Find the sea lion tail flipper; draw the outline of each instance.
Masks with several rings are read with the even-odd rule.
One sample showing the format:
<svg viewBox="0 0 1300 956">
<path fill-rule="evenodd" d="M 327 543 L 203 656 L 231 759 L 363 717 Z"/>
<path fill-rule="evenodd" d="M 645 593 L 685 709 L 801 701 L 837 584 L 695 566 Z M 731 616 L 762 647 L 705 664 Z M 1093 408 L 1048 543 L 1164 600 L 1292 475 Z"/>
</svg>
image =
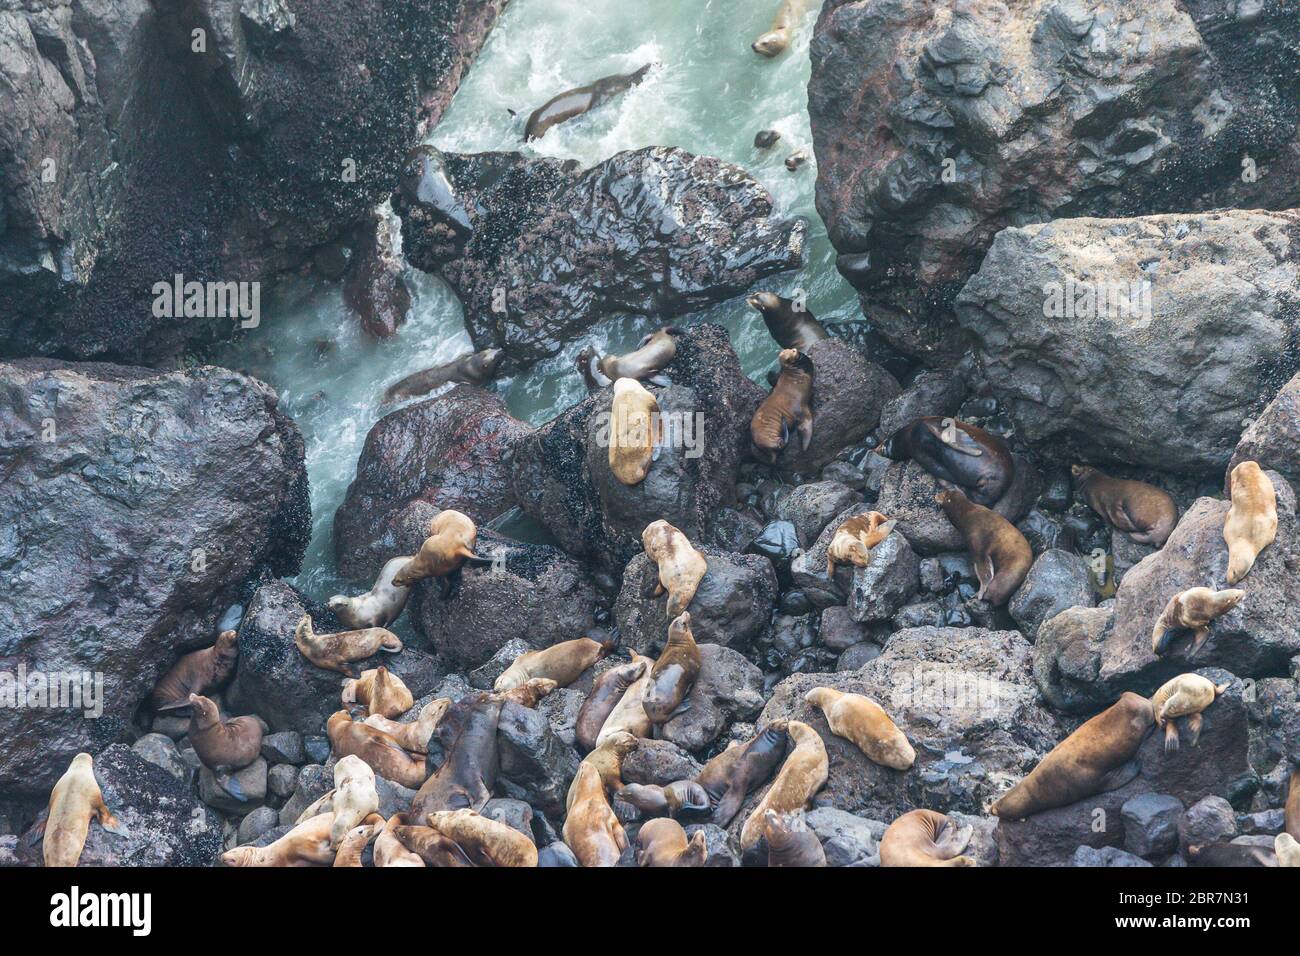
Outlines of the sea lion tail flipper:
<svg viewBox="0 0 1300 956">
<path fill-rule="evenodd" d="M 1215 686 L 1215 695 L 1216 697 L 1224 693 L 1231 685 L 1233 681 L 1228 681 L 1223 684 Z"/>
<path fill-rule="evenodd" d="M 1167 627 L 1162 620 L 1157 622 L 1153 630 L 1152 637 L 1152 647 L 1153 653 L 1157 656 L 1164 656 L 1168 651 L 1173 639 L 1173 630 Z"/>
<path fill-rule="evenodd" d="M 1172 755 L 1178 753 L 1180 746 L 1180 737 L 1176 719 L 1171 719 L 1166 722 L 1165 729 L 1165 737 L 1164 750 L 1167 755 Z"/>
<path fill-rule="evenodd" d="M 1200 712 L 1189 716 L 1185 720 L 1185 725 L 1188 735 L 1188 743 L 1190 747 L 1194 748 L 1198 745 L 1203 726 L 1203 716 Z"/>
<path fill-rule="evenodd" d="M 1124 786 L 1137 777 L 1141 770 L 1141 763 L 1134 758 L 1124 764 L 1110 771 L 1102 777 L 1098 793 L 1110 792 Z"/>
<path fill-rule="evenodd" d="M 507 107 L 506 109 L 508 113 L 511 117 L 517 117 L 518 115 L 514 109 Z"/>
<path fill-rule="evenodd" d="M 663 434 L 662 421 L 660 417 L 656 415 L 652 424 L 653 435 L 652 436 L 651 459 L 654 463 L 659 460 L 664 445 Z"/>
<path fill-rule="evenodd" d="M 472 552 L 467 552 L 464 556 L 464 565 L 474 567 L 492 567 L 497 560 L 493 557 L 487 557 L 478 555 Z"/>
<path fill-rule="evenodd" d="M 1200 628 L 1195 631 L 1193 640 L 1187 652 L 1187 659 L 1191 659 L 1199 652 L 1206 642 L 1210 634 L 1210 627 L 1206 627 Z"/>
<path fill-rule="evenodd" d="M 958 825 L 950 820 L 945 826 L 935 843 L 943 859 L 952 859 L 962 854 L 969 844 L 974 832 L 972 824 Z"/>
<path fill-rule="evenodd" d="M 109 810 L 106 805 L 101 804 L 99 810 L 99 819 L 101 826 L 106 832 L 119 836 L 125 837 L 130 836 L 130 830 L 114 815 Z"/>
<path fill-rule="evenodd" d="M 30 829 L 27 840 L 27 845 L 33 846 L 40 842 L 43 838 L 48 824 L 48 807 L 42 809 L 37 819 Z"/>
</svg>

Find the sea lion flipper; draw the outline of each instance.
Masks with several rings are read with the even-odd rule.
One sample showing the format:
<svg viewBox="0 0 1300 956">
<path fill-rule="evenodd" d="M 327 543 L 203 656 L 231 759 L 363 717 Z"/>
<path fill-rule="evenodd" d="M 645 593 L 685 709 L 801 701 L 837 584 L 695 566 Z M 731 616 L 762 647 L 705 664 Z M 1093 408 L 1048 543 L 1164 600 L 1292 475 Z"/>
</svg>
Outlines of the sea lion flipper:
<svg viewBox="0 0 1300 956">
<path fill-rule="evenodd" d="M 1098 793 L 1110 792 L 1126 785 L 1138 776 L 1141 770 L 1141 765 L 1138 760 L 1132 759 L 1122 765 L 1111 770 L 1101 778 Z"/>
<path fill-rule="evenodd" d="M 951 419 L 945 419 L 939 424 L 927 421 L 923 422 L 927 430 L 946 446 L 956 452 L 973 457 L 981 457 L 984 453 L 984 449 L 965 431 L 956 425 L 955 420 Z"/>
<path fill-rule="evenodd" d="M 940 859 L 951 859 L 960 855 L 967 847 L 973 836 L 973 826 L 968 824 L 960 826 L 950 819 L 946 824 L 935 843 Z"/>
<path fill-rule="evenodd" d="M 184 699 L 175 701 L 155 707 L 154 709 L 156 713 L 161 713 L 190 707 L 190 702 L 187 694 Z"/>
<path fill-rule="evenodd" d="M 1199 652 L 1206 642 L 1210 634 L 1210 628 L 1206 626 L 1195 631 L 1193 640 L 1187 652 L 1186 656 L 1188 660 L 1194 657 Z"/>
<path fill-rule="evenodd" d="M 1203 726 L 1203 713 L 1196 713 L 1185 718 L 1185 725 L 1188 735 L 1188 742 L 1189 746 L 1194 748 L 1198 745 Z"/>
<path fill-rule="evenodd" d="M 100 822 L 101 826 L 106 832 L 123 837 L 130 837 L 130 829 L 104 807 L 100 817 Z"/>
<path fill-rule="evenodd" d="M 48 807 L 42 809 L 40 814 L 35 822 L 30 829 L 27 840 L 27 846 L 34 846 L 42 841 L 45 833 L 48 822 Z"/>
<path fill-rule="evenodd" d="M 667 387 L 672 384 L 671 380 L 666 376 L 661 373 L 657 373 L 647 379 L 648 382 L 659 387 Z"/>
<path fill-rule="evenodd" d="M 807 451 L 812 439 L 813 421 L 811 416 L 807 416 L 798 426 L 798 433 L 800 437 L 800 446 L 802 451 Z"/>
</svg>

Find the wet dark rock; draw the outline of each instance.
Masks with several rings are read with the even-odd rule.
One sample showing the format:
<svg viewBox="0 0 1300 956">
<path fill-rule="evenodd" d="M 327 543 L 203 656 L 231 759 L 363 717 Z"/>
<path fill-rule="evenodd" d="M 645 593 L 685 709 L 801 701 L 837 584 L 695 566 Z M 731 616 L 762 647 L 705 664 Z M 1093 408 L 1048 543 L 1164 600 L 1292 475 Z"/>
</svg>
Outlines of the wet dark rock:
<svg viewBox="0 0 1300 956">
<path fill-rule="evenodd" d="M 854 620 L 864 623 L 888 620 L 919 589 L 919 561 L 905 537 L 896 531 L 889 535 L 872 549 L 868 566 L 864 568 L 855 567 L 848 602 L 849 613 Z"/>
<path fill-rule="evenodd" d="M 782 499 L 777 509 L 778 517 L 794 523 L 800 547 L 806 548 L 812 545 L 830 521 L 848 508 L 861 501 L 861 496 L 846 486 L 833 481 L 823 481 L 798 486 Z"/>
<path fill-rule="evenodd" d="M 1022 631 L 1032 642 L 1036 639 L 1040 625 L 1068 608 L 1076 607 L 1091 607 L 1094 602 L 1086 564 L 1078 555 L 1055 549 L 1044 552 L 1036 559 L 1024 581 L 1008 604 L 1008 611 Z"/>
<path fill-rule="evenodd" d="M 1145 793 L 1128 800 L 1121 808 L 1125 833 L 1125 849 L 1136 856 L 1152 859 L 1166 856 L 1177 850 L 1179 823 L 1184 813 L 1184 804 L 1177 798 L 1169 795 Z"/>
<path fill-rule="evenodd" d="M 701 764 L 680 747 L 668 740 L 640 739 L 636 748 L 624 757 L 622 768 L 622 777 L 625 783 L 665 786 L 677 781 L 694 779 L 701 771 Z"/>
<path fill-rule="evenodd" d="M 824 609 L 821 613 L 819 628 L 820 643 L 832 651 L 844 651 L 856 644 L 869 639 L 869 628 L 852 617 L 848 608 L 843 606 L 833 606 Z"/>
<path fill-rule="evenodd" d="M 1178 838 L 1181 851 L 1186 854 L 1188 847 L 1229 841 L 1237 835 L 1236 817 L 1231 804 L 1223 796 L 1209 795 L 1190 805 L 1178 824 Z"/>
<path fill-rule="evenodd" d="M 297 787 L 300 771 L 298 767 L 288 764 L 278 764 L 270 767 L 268 774 L 268 792 L 281 800 L 287 799 Z"/>
<path fill-rule="evenodd" d="M 661 726 L 658 731 L 662 738 L 693 754 L 702 755 L 706 748 L 722 737 L 732 722 L 751 720 L 763 708 L 763 673 L 742 655 L 731 648 L 713 644 L 701 643 L 699 648 L 701 657 L 700 673 L 685 702 L 688 708 Z"/>
<path fill-rule="evenodd" d="M 322 764 L 308 764 L 300 770 L 296 789 L 281 809 L 279 819 L 281 825 L 294 825 L 302 813 L 334 787 L 333 772 L 332 766 L 328 768 Z"/>
<path fill-rule="evenodd" d="M 496 681 L 511 665 L 519 656 L 531 650 L 531 646 L 521 638 L 514 638 L 501 645 L 487 662 L 469 672 L 466 676 L 471 687 L 483 690 L 491 690 Z"/>
<path fill-rule="evenodd" d="M 520 800 L 496 798 L 488 801 L 483 807 L 482 815 L 497 822 L 507 825 L 531 839 L 534 839 L 532 826 L 533 812 L 528 803 Z"/>
<path fill-rule="evenodd" d="M 1265 470 L 1271 469 L 1277 471 L 1294 487 L 1300 487 L 1300 374 L 1288 381 L 1257 417 L 1246 420 L 1250 423 L 1242 435 L 1225 470 L 1225 494 L 1229 491 L 1228 475 L 1241 461 L 1254 460 Z"/>
<path fill-rule="evenodd" d="M 398 200 L 407 259 L 416 267 L 443 275 L 464 303 L 466 325 L 477 349 L 504 348 L 507 367 L 519 368 L 555 354 L 589 326 L 619 313 L 643 314 L 666 320 L 740 294 L 760 279 L 802 266 L 807 224 L 803 219 L 776 219 L 768 191 L 738 166 L 671 147 L 657 146 L 619 153 L 585 171 L 572 162 L 502 153 L 440 157 L 452 195 L 435 199 L 425 191 L 432 147 L 416 158 Z M 449 203 L 466 212 L 469 229 L 448 222 Z"/>
<path fill-rule="evenodd" d="M 1043 621 L 1039 627 L 1034 649 L 1034 676 L 1043 697 L 1053 708 L 1068 713 L 1083 713 L 1097 710 L 1118 696 L 1108 684 L 1099 682 L 1102 649 L 1114 618 L 1113 609 L 1075 606 Z"/>
<path fill-rule="evenodd" d="M 900 428 L 921 417 L 954 415 L 967 396 L 967 387 L 959 376 L 943 371 L 924 370 L 897 396 L 887 403 L 881 414 L 878 430 L 883 439 L 891 436 Z"/>
<path fill-rule="evenodd" d="M 1035 507 L 1016 526 L 1024 536 L 1036 556 L 1053 549 L 1072 551 L 1076 546 L 1074 533 L 1064 522 Z"/>
<path fill-rule="evenodd" d="M 404 264 L 394 248 L 400 244 L 400 225 L 390 216 L 371 214 L 359 228 L 360 238 L 350 264 L 349 273 L 343 287 L 343 298 L 348 307 L 359 316 L 362 326 L 370 335 L 380 338 L 391 337 L 404 321 L 411 305 L 411 297 L 403 276 Z"/>
<path fill-rule="evenodd" d="M 44 795 L 78 751 L 97 752 L 121 736 L 138 705 L 180 653 L 211 645 L 217 618 L 258 573 L 297 574 L 309 533 L 310 514 L 302 437 L 269 387 L 240 374 L 206 366 L 171 373 L 100 364 L 73 364 L 39 359 L 0 364 L 0 463 L 6 491 L 0 497 L 0 565 L 4 571 L 0 618 L 0 657 L 6 671 L 102 673 L 102 716 L 88 721 L 82 714 L 94 707 L 0 708 L 0 731 L 9 743 L 0 754 L 0 789 L 14 795 Z"/>
<path fill-rule="evenodd" d="M 279 825 L 277 812 L 269 807 L 259 807 L 251 812 L 240 821 L 237 837 L 237 845 L 245 845 L 253 842 Z"/>
<path fill-rule="evenodd" d="M 508 701 L 501 709 L 497 738 L 498 745 L 499 771 L 495 792 L 503 796 L 525 801 L 538 811 L 558 821 L 563 819 L 568 788 L 578 768 L 579 758 L 575 750 L 556 737 L 544 713 Z"/>
</svg>

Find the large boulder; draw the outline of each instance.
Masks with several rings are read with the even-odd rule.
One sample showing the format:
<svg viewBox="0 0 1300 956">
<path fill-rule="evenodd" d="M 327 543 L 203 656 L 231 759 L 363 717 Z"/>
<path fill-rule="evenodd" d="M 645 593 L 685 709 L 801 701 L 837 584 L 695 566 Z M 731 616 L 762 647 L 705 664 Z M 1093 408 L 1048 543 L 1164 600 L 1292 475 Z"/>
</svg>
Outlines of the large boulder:
<svg viewBox="0 0 1300 956">
<path fill-rule="evenodd" d="M 406 254 L 414 266 L 444 276 L 465 304 L 465 322 L 476 348 L 503 348 L 505 368 L 525 366 L 553 354 L 591 325 L 616 314 L 637 313 L 667 320 L 742 293 L 759 279 L 802 266 L 807 221 L 776 218 L 768 191 L 740 167 L 673 147 L 655 146 L 620 153 L 584 171 L 574 163 L 507 153 L 444 157 L 429 146 L 415 156 L 398 196 Z"/>
<path fill-rule="evenodd" d="M 701 666 L 699 674 L 685 701 L 687 709 L 664 724 L 659 730 L 661 737 L 687 751 L 702 755 L 735 721 L 751 721 L 763 706 L 763 673 L 736 650 L 714 644 L 700 644 Z"/>
<path fill-rule="evenodd" d="M 957 319 L 976 337 L 983 373 L 1022 437 L 1057 456 L 1116 461 L 1191 473 L 1225 466 L 1247 418 L 1276 393 L 1300 365 L 1295 328 L 1300 287 L 1300 213 L 1221 211 L 1196 215 L 1166 215 L 1126 220 L 1070 219 L 1002 231 L 978 271 L 956 299 Z"/>
<path fill-rule="evenodd" d="M 1263 468 L 1277 471 L 1294 487 L 1300 487 L 1300 374 L 1296 374 L 1277 394 L 1258 416 L 1251 421 L 1241 436 L 1225 471 L 1225 494 L 1229 491 L 1228 477 L 1232 469 L 1243 461 L 1254 460 Z"/>
<path fill-rule="evenodd" d="M 1049 549 L 1038 556 L 1022 584 L 1008 604 L 1008 611 L 1022 631 L 1031 641 L 1035 640 L 1043 622 L 1072 607 L 1091 607 L 1094 602 L 1087 566 L 1082 558 L 1076 554 L 1058 549 Z"/>
<path fill-rule="evenodd" d="M 1107 684 L 1099 682 L 1102 649 L 1114 618 L 1113 607 L 1095 607 L 1073 606 L 1039 624 L 1034 649 L 1034 678 L 1045 701 L 1055 709 L 1067 713 L 1095 711 L 1115 696 Z"/>
<path fill-rule="evenodd" d="M 1224 207 L 1288 209 L 1300 204 L 1300 150 L 1296 149 L 1300 91 L 1291 70 L 1300 40 L 1300 24 L 1289 4 L 1275 0 L 1246 4 L 1217 0 L 1153 0 L 1136 7 L 1125 0 L 1014 0 L 954 5 L 947 0 L 826 0 L 812 41 L 809 110 L 818 165 L 817 206 L 839 256 L 840 271 L 858 288 L 866 315 L 890 343 L 934 361 L 960 356 L 967 342 L 953 321 L 951 303 L 1001 229 L 1061 217 L 1134 215 Z M 1127 395 L 1098 387 L 1098 394 Z"/>
<path fill-rule="evenodd" d="M 507 460 L 513 443 L 532 429 L 510 415 L 500 396 L 469 385 L 459 385 L 439 397 L 403 408 L 381 418 L 369 433 L 357 463 L 356 476 L 334 518 L 334 542 L 339 571 L 370 586 L 387 559 L 406 552 L 398 551 L 396 519 L 412 501 L 428 502 L 438 508 L 459 510 L 480 524 L 498 516 L 514 505 Z"/>
<path fill-rule="evenodd" d="M 0 497 L 0 562 L 5 588 L 0 610 L 0 667 L 12 675 L 25 667 L 30 679 L 103 675 L 98 719 L 83 718 L 94 706 L 39 709 L 0 707 L 0 731 L 9 742 L 0 754 L 0 792 L 44 793 L 78 751 L 98 751 L 121 735 L 136 708 L 180 652 L 211 644 L 221 612 L 237 600 L 246 581 L 264 570 L 277 575 L 297 574 L 308 536 L 310 519 L 302 437 L 269 387 L 237 373 L 210 367 L 167 373 L 132 367 L 25 360 L 0 366 L 0 462 L 6 491 Z"/>
<path fill-rule="evenodd" d="M 391 192 L 420 125 L 438 119 L 506 0 L 195 0 L 191 2 L 53 0 L 6 5 L 0 11 L 0 77 L 6 92 L 0 111 L 0 195 L 5 196 L 5 228 L 0 237 L 0 351 L 151 361 L 234 332 L 239 321 L 204 308 L 202 315 L 170 315 L 154 308 L 156 282 L 197 281 L 256 283 L 308 260 L 314 250 L 338 239 Z"/>
</svg>

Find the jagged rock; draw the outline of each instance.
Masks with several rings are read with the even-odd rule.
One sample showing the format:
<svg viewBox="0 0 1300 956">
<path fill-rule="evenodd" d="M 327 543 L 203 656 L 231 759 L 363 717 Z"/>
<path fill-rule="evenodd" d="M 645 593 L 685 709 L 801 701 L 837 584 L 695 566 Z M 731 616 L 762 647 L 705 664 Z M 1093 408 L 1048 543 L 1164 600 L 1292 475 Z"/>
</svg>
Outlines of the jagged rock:
<svg viewBox="0 0 1300 956">
<path fill-rule="evenodd" d="M 879 851 L 879 842 L 887 827 L 885 823 L 860 817 L 832 807 L 817 807 L 806 814 L 806 823 L 821 842 L 828 867 L 876 867 L 880 866 Z"/>
<path fill-rule="evenodd" d="M 738 867 L 741 863 L 731 848 L 726 829 L 711 823 L 692 825 L 684 827 L 688 840 L 694 837 L 695 833 L 703 831 L 706 837 L 706 850 L 705 867 Z"/>
<path fill-rule="evenodd" d="M 300 765 L 306 763 L 306 756 L 302 735 L 294 730 L 263 735 L 261 755 L 273 764 L 289 764 Z"/>
<path fill-rule="evenodd" d="M 190 778 L 190 770 L 181 758 L 178 748 L 170 737 L 157 733 L 151 733 L 142 736 L 132 744 L 131 750 L 147 761 L 165 770 L 182 783 L 188 783 Z"/>
<path fill-rule="evenodd" d="M 1052 707 L 1067 713 L 1079 713 L 1096 710 L 1115 697 L 1107 684 L 1098 682 L 1101 663 L 1102 648 L 1114 617 L 1113 608 L 1072 607 L 1043 622 L 1039 628 L 1034 649 L 1034 678 L 1043 697 Z"/>
<path fill-rule="evenodd" d="M 751 720 L 763 706 L 763 673 L 742 655 L 731 648 L 713 644 L 701 644 L 699 648 L 701 657 L 700 673 L 685 702 L 690 708 L 659 727 L 660 737 L 694 754 L 700 754 L 723 735 L 731 722 Z"/>
<path fill-rule="evenodd" d="M 624 782 L 664 786 L 677 781 L 695 779 L 702 767 L 691 755 L 669 740 L 640 739 L 636 748 L 624 757 L 622 775 Z"/>
<path fill-rule="evenodd" d="M 575 731 L 577 718 L 586 694 L 578 689 L 570 688 L 558 688 L 540 702 L 537 709 L 546 716 L 554 733 L 566 744 L 576 748 L 576 735 Z M 588 673 L 594 672 L 597 668 L 591 668 Z M 579 682 L 585 682 L 585 675 Z"/>
<path fill-rule="evenodd" d="M 1136 856 L 1153 859 L 1167 856 L 1178 848 L 1178 828 L 1185 808 L 1181 800 L 1173 796 L 1153 793 L 1145 793 L 1128 800 L 1121 807 L 1125 836 L 1125 849 Z"/>
<path fill-rule="evenodd" d="M 1043 552 L 1034 562 L 1027 576 L 1008 604 L 1008 611 L 1025 635 L 1032 641 L 1036 640 L 1040 625 L 1065 610 L 1075 607 L 1091 607 L 1094 601 L 1086 564 L 1077 554 L 1054 549 Z"/>
<path fill-rule="evenodd" d="M 0 452 L 6 493 L 0 497 L 0 567 L 4 567 L 4 599 L 0 603 L 0 655 L 10 673 L 103 674 L 97 704 L 83 696 L 84 707 L 0 707 L 0 732 L 9 743 L 0 754 L 0 789 L 14 796 L 45 796 L 72 757 L 82 751 L 94 753 L 120 738 L 137 707 L 179 653 L 211 645 L 218 617 L 249 579 L 259 573 L 297 574 L 308 536 L 310 519 L 301 433 L 279 409 L 272 389 L 240 374 L 207 366 L 176 372 L 41 360 L 0 363 Z M 84 718 L 102 704 L 97 720 Z"/>
<path fill-rule="evenodd" d="M 481 690 L 490 690 L 496 681 L 513 663 L 520 656 L 532 649 L 526 641 L 519 638 L 514 638 L 501 645 L 487 662 L 471 671 L 466 675 L 470 686 Z"/>
<path fill-rule="evenodd" d="M 358 230 L 359 238 L 343 288 L 344 302 L 359 316 L 363 328 L 378 339 L 392 336 L 404 321 L 411 305 L 411 297 L 403 276 L 404 265 L 395 248 L 400 245 L 400 225 L 392 216 L 375 213 L 366 219 Z"/>
<path fill-rule="evenodd" d="M 578 768 L 579 757 L 572 747 L 564 743 L 554 734 L 545 715 L 539 711 L 523 707 L 513 702 L 508 702 L 502 707 L 497 734 L 499 769 L 496 792 L 503 796 L 526 801 L 535 809 L 557 821 L 563 819 L 568 788 Z"/>
<path fill-rule="evenodd" d="M 872 549 L 868 566 L 864 568 L 854 568 L 852 584 L 848 600 L 849 613 L 854 620 L 864 623 L 888 620 L 919 589 L 919 561 L 905 537 L 894 531 Z"/>
<path fill-rule="evenodd" d="M 205 766 L 201 766 L 199 771 L 198 788 L 200 799 L 208 805 L 223 812 L 239 814 L 249 812 L 265 801 L 267 790 L 268 766 L 266 761 L 260 756 L 249 765 L 228 775 L 230 783 L 225 785 L 218 781 L 212 771 Z"/>
<path fill-rule="evenodd" d="M 856 504 L 847 508 L 827 523 L 811 547 L 795 557 L 790 566 L 790 575 L 793 582 L 816 608 L 828 608 L 843 604 L 852 591 L 855 568 L 850 564 L 837 565 L 833 581 L 828 572 L 827 551 L 836 531 L 850 517 L 872 511 L 875 506 L 864 504 Z"/>
<path fill-rule="evenodd" d="M 294 825 L 301 814 L 334 787 L 333 769 L 320 764 L 309 764 L 301 768 L 295 790 L 280 811 L 279 820 L 281 825 Z"/>
<path fill-rule="evenodd" d="M 1154 864 L 1131 853 L 1112 846 L 1103 847 L 1099 849 L 1084 845 L 1078 847 L 1073 857 L 1073 867 L 1150 867 Z"/>
<path fill-rule="evenodd" d="M 535 839 L 532 828 L 533 812 L 528 803 L 518 800 L 497 798 L 488 801 L 482 811 L 482 815 L 511 827 L 531 840 Z"/>
<path fill-rule="evenodd" d="M 291 796 L 298 785 L 300 771 L 298 767 L 290 764 L 277 764 L 270 767 L 268 774 L 268 792 L 280 800 L 284 800 Z"/>
<path fill-rule="evenodd" d="M 1237 836 L 1235 813 L 1229 801 L 1218 795 L 1209 795 L 1190 805 L 1178 825 L 1178 838 L 1181 851 L 1186 855 L 1188 847 L 1229 841 Z"/>
<path fill-rule="evenodd" d="M 844 651 L 836 661 L 836 671 L 855 671 L 880 656 L 882 649 L 879 645 L 868 642 L 864 642 L 850 646 Z"/>
<path fill-rule="evenodd" d="M 884 438 L 891 436 L 900 428 L 921 417 L 955 415 L 967 395 L 967 388 L 961 378 L 948 372 L 924 370 L 898 395 L 887 403 L 882 411 L 877 431 Z"/>
<path fill-rule="evenodd" d="M 1300 482 L 1300 373 L 1287 382 L 1260 414 L 1252 420 L 1242 435 L 1225 470 L 1225 494 L 1229 493 L 1230 486 L 1228 480 L 1233 468 L 1244 460 L 1255 460 L 1264 470 L 1276 470 L 1295 488 Z"/>
</svg>

